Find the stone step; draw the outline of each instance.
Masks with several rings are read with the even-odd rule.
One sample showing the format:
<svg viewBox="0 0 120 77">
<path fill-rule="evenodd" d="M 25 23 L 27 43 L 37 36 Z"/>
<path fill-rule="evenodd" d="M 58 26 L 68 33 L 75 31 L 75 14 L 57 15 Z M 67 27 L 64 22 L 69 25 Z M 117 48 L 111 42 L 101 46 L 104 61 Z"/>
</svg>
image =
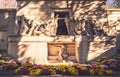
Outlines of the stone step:
<svg viewBox="0 0 120 77">
<path fill-rule="evenodd" d="M 0 75 L 0 77 L 120 77 L 120 76 L 64 76 L 60 75 L 48 76 L 31 76 L 19 75 L 14 75 L 16 76 L 10 75 L 12 76 L 8 75 Z"/>
</svg>

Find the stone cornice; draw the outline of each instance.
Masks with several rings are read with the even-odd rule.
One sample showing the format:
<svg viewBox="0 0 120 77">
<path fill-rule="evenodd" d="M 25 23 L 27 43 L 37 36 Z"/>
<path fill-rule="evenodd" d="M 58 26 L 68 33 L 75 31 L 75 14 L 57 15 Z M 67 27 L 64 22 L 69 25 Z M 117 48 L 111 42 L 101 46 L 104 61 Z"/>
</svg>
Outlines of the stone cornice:
<svg viewBox="0 0 120 77">
<path fill-rule="evenodd" d="M 120 9 L 106 9 L 109 11 L 120 11 Z"/>
</svg>

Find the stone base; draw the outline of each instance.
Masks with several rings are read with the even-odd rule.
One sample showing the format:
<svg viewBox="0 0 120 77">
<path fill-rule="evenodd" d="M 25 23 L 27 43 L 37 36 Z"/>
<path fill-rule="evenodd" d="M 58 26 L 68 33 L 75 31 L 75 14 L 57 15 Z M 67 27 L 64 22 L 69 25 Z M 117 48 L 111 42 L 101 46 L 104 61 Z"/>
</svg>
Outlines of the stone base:
<svg viewBox="0 0 120 77">
<path fill-rule="evenodd" d="M 48 43 L 50 42 L 54 42 L 52 43 L 56 42 L 61 43 L 61 42 L 68 43 L 68 44 L 72 42 L 73 42 L 74 38 L 74 36 L 57 36 L 59 37 L 53 36 L 55 37 L 51 36 L 52 37 L 44 36 L 40 37 L 42 36 L 11 36 L 10 38 L 9 36 L 8 43 L 9 41 L 8 46 L 8 54 L 13 57 L 18 59 L 19 61 L 24 62 L 28 61 L 34 64 L 49 64 L 48 59 L 47 61 L 48 57 Z"/>
<path fill-rule="evenodd" d="M 79 63 L 83 63 L 83 64 L 89 61 L 90 62 L 95 60 L 104 56 L 108 56 L 109 57 L 115 55 L 116 51 L 116 38 L 106 37 L 95 37 L 93 41 L 90 41 L 88 37 L 86 36 L 75 36 L 77 37 L 73 36 L 10 36 L 8 39 L 8 54 L 13 57 L 19 60 L 19 61 L 24 62 L 28 61 L 34 64 L 52 64 L 48 62 L 48 43 L 65 43 L 67 44 L 75 42 L 76 43 L 77 61 Z"/>
</svg>

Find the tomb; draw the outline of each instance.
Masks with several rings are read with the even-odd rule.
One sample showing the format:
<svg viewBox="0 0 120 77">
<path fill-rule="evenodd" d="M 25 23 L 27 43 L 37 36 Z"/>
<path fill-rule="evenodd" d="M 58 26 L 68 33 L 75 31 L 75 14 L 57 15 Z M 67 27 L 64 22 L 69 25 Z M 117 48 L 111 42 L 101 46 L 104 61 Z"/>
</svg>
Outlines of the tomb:
<svg viewBox="0 0 120 77">
<path fill-rule="evenodd" d="M 4 20 L 7 25 L 6 31 L 7 35 L 8 42 L 7 45 L 8 54 L 12 57 L 24 63 L 24 62 L 28 61 L 34 64 L 41 64 L 72 63 L 86 63 L 87 61 L 91 61 L 97 58 L 104 56 L 104 54 L 109 56 L 114 54 L 115 48 L 115 42 L 114 38 L 112 42 L 113 44 L 111 45 L 106 43 L 108 37 L 106 36 L 106 32 L 109 31 L 108 29 L 106 5 L 106 0 L 91 0 L 93 1 L 85 0 L 39 0 L 16 0 L 18 4 L 16 9 L 10 8 L 6 6 L 6 10 L 2 11 L 4 13 L 8 12 L 8 18 L 5 18 L 4 14 L 0 13 L 1 20 L 5 19 Z M 6 20 L 13 21 L 13 22 L 6 23 L 8 22 Z M 3 1 L 7 1 L 9 0 L 5 0 Z M 113 52 L 108 52 L 111 51 Z M 111 53 L 113 54 L 108 54 Z"/>
</svg>

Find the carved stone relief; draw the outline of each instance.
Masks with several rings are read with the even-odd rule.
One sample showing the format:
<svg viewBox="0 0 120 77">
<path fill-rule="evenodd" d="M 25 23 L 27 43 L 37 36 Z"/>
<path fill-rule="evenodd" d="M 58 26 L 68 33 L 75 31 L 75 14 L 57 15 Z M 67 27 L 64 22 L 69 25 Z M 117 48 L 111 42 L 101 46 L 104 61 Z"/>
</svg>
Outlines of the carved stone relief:
<svg viewBox="0 0 120 77">
<path fill-rule="evenodd" d="M 74 63 L 78 62 L 77 59 L 76 45 L 74 43 L 68 44 L 70 43 L 48 43 L 48 61 L 51 63 L 55 63 L 66 62 L 70 62 Z"/>
<path fill-rule="evenodd" d="M 21 17 L 19 17 L 18 22 L 19 29 L 18 34 L 24 35 L 35 36 L 39 36 L 43 35 L 48 36 L 53 35 L 74 35 L 89 36 L 90 38 L 94 38 L 94 36 L 98 36 L 107 35 L 104 31 L 104 30 L 99 27 L 97 23 L 97 21 L 90 19 L 85 19 L 75 20 L 75 21 L 68 18 L 69 17 L 60 18 L 56 17 L 52 19 L 51 19 L 46 22 L 39 20 L 33 20 L 27 19 L 23 16 Z M 66 30 L 64 29 L 62 28 L 65 28 L 65 27 L 61 27 L 64 25 L 60 24 L 62 25 L 60 26 L 57 25 L 63 20 L 64 24 L 65 24 L 66 28 L 67 34 L 66 33 L 62 33 Z M 60 30 L 62 31 L 59 31 Z"/>
<path fill-rule="evenodd" d="M 89 37 L 99 36 L 103 36 L 107 35 L 101 27 L 100 29 L 100 27 L 97 23 L 97 21 L 90 19 L 79 19 L 81 20 L 76 20 L 75 25 L 75 26 L 74 30 L 76 35 L 91 36 Z"/>
</svg>

